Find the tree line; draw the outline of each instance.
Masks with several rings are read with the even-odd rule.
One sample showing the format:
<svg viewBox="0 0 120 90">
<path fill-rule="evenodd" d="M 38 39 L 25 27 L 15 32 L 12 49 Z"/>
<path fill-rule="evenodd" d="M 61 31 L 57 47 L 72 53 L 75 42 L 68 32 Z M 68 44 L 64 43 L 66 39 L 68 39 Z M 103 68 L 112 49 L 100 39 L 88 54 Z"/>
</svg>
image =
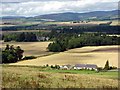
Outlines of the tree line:
<svg viewBox="0 0 120 90">
<path fill-rule="evenodd" d="M 107 36 L 106 34 L 96 33 L 84 33 L 82 34 L 70 36 L 67 37 L 67 36 L 61 38 L 57 38 L 54 42 L 49 44 L 48 46 L 48 50 L 54 52 L 60 52 L 65 51 L 69 49 L 78 48 L 85 46 L 94 46 L 109 45 L 119 45 L 120 43 L 117 41 L 120 40 L 120 37 L 112 36 Z"/>
<path fill-rule="evenodd" d="M 4 42 L 14 41 L 21 42 L 32 42 L 37 41 L 37 37 L 35 33 L 29 32 L 30 33 L 26 32 L 27 33 L 24 32 L 22 33 L 14 33 L 10 34 L 2 35 L 2 40 L 3 38 Z"/>
<path fill-rule="evenodd" d="M 36 24 L 36 25 L 17 26 L 3 27 L 2 28 L 3 31 L 9 31 L 13 30 L 11 31 L 24 30 L 57 30 L 55 31 L 60 30 L 61 32 L 74 33 L 89 32 L 104 32 L 110 34 L 118 34 L 119 32 L 120 26 L 116 26 L 102 25 L 94 25 L 90 24 L 92 25 L 88 25 L 74 26 L 59 26 L 55 24 L 56 25 L 40 25 Z"/>
</svg>

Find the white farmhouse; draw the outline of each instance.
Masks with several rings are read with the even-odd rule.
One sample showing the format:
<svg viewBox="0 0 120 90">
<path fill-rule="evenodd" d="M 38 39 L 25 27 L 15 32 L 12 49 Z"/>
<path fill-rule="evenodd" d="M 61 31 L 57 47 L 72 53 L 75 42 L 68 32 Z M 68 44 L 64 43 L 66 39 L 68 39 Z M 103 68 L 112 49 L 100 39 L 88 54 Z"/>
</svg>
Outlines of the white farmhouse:
<svg viewBox="0 0 120 90">
<path fill-rule="evenodd" d="M 73 68 L 76 70 L 85 69 L 86 67 L 86 65 L 84 64 L 76 64 Z"/>
<path fill-rule="evenodd" d="M 67 64 L 69 65 L 64 65 L 60 66 L 60 69 L 68 70 L 72 68 L 72 65 L 71 65 Z"/>
</svg>

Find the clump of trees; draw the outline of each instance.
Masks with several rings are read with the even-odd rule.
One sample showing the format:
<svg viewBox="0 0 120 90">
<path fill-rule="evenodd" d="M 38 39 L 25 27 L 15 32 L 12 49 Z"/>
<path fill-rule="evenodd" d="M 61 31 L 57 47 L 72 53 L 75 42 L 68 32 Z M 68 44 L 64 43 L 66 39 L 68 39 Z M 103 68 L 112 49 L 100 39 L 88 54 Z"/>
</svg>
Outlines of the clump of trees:
<svg viewBox="0 0 120 90">
<path fill-rule="evenodd" d="M 5 49 L 3 50 L 2 51 L 2 63 L 13 63 L 18 61 L 22 59 L 23 57 L 24 50 L 21 49 L 20 46 L 17 46 L 15 49 L 13 45 L 9 46 L 11 45 L 6 45 Z"/>
<path fill-rule="evenodd" d="M 48 50 L 54 52 L 60 52 L 65 51 L 69 49 L 78 48 L 85 46 L 94 46 L 109 45 L 119 45 L 120 43 L 118 42 L 120 38 L 119 37 L 111 36 L 107 36 L 106 34 L 96 33 L 85 33 L 78 35 L 68 36 L 66 35 L 65 37 L 59 38 L 61 37 L 57 38 L 56 39 L 52 44 L 51 42 L 48 46 Z"/>
<path fill-rule="evenodd" d="M 6 42 L 12 41 L 23 42 L 32 42 L 37 41 L 37 37 L 36 34 L 32 33 L 33 32 L 29 33 L 28 32 L 26 33 L 22 32 L 24 33 L 16 33 L 8 34 L 3 36 L 3 40 Z"/>
</svg>

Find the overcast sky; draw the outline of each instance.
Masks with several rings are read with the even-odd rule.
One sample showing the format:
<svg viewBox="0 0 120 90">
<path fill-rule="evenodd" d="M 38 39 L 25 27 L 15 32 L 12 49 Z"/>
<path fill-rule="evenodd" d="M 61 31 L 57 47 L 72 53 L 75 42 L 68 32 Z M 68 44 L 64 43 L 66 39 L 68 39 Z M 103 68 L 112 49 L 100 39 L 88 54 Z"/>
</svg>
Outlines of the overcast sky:
<svg viewBox="0 0 120 90">
<path fill-rule="evenodd" d="M 0 0 L 2 5 L 2 12 L 0 8 L 1 16 L 11 16 L 9 15 L 14 16 L 12 15 L 19 16 L 33 16 L 47 14 L 55 13 L 70 12 L 77 12 L 81 13 L 83 12 L 98 11 L 102 11 L 113 10 L 118 9 L 118 1 L 120 0 Z"/>
</svg>

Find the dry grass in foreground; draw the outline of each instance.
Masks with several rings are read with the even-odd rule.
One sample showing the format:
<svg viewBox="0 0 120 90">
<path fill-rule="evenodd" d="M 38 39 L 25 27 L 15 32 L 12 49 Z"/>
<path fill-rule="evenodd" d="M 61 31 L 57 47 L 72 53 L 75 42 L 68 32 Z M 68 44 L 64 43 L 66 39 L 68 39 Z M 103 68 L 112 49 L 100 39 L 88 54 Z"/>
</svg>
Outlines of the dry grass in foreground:
<svg viewBox="0 0 120 90">
<path fill-rule="evenodd" d="M 45 72 L 43 72 L 41 67 L 36 67 L 38 68 L 32 67 L 22 67 L 6 66 L 2 68 L 3 72 L 2 79 L 3 80 L 2 84 L 2 88 L 111 88 L 107 90 L 110 90 L 112 88 L 118 88 L 118 81 L 117 79 L 113 79 L 109 78 L 101 77 L 98 76 L 93 74 L 94 75 L 84 74 L 77 74 L 61 73 Z"/>
</svg>

